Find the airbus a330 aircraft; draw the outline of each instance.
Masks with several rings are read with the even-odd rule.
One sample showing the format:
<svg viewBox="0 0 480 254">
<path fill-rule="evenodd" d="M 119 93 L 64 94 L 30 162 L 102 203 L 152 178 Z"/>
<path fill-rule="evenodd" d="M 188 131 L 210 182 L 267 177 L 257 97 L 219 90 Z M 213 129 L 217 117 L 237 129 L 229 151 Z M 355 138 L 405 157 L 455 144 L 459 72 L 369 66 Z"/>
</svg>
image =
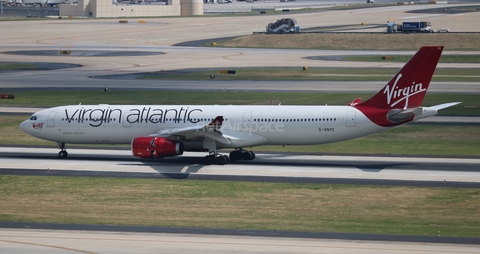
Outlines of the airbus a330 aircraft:
<svg viewBox="0 0 480 254">
<path fill-rule="evenodd" d="M 250 160 L 255 159 L 255 154 L 242 148 L 265 145 L 310 145 L 336 142 L 360 137 L 382 131 L 437 114 L 438 110 L 458 104 L 459 102 L 448 103 L 429 107 L 421 106 L 444 46 L 427 46 L 421 48 L 399 72 L 372 98 L 364 102 L 357 99 L 345 106 L 239 106 L 149 105 L 85 105 L 63 106 L 46 109 L 33 114 L 29 119 L 21 123 L 20 128 L 25 132 L 33 136 L 58 143 L 61 150 L 58 156 L 67 158 L 66 143 L 76 143 L 113 144 L 130 143 L 133 155 L 142 158 L 161 158 L 180 155 L 185 151 L 202 151 L 210 153 L 205 158 L 205 164 L 225 164 L 239 159 Z M 222 148 L 235 148 L 229 156 L 219 155 L 217 151 Z"/>
</svg>

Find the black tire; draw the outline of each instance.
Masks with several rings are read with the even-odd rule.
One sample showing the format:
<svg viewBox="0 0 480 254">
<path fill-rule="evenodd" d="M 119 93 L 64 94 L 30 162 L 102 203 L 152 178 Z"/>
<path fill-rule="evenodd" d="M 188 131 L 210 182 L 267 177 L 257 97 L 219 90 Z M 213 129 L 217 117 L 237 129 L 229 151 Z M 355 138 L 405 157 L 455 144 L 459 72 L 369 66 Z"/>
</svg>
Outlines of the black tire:
<svg viewBox="0 0 480 254">
<path fill-rule="evenodd" d="M 63 150 L 59 152 L 58 155 L 60 158 L 64 158 L 68 157 L 68 152 Z"/>
<path fill-rule="evenodd" d="M 242 153 L 242 158 L 245 160 L 252 160 L 252 154 L 250 152 L 246 151 Z"/>
<path fill-rule="evenodd" d="M 234 151 L 230 152 L 229 156 L 231 161 L 236 161 L 242 159 L 242 157 L 240 151 Z"/>
<path fill-rule="evenodd" d="M 214 163 L 215 161 L 215 160 L 214 156 L 210 155 L 206 156 L 204 158 L 204 164 L 206 165 L 210 165 Z"/>
<path fill-rule="evenodd" d="M 215 163 L 218 165 L 225 165 L 227 161 L 227 160 L 224 156 L 220 156 L 215 159 Z"/>
<path fill-rule="evenodd" d="M 230 156 L 224 155 L 222 156 L 225 158 L 226 162 L 225 164 L 229 164 L 231 161 L 229 157 Z"/>
</svg>

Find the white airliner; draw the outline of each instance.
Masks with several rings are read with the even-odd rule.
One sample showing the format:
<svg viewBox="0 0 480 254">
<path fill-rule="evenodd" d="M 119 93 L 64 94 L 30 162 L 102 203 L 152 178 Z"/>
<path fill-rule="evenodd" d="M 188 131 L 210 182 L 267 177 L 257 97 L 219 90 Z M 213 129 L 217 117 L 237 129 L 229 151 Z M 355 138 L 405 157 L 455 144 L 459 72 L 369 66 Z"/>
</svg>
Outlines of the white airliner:
<svg viewBox="0 0 480 254">
<path fill-rule="evenodd" d="M 161 158 L 180 155 L 185 151 L 202 151 L 210 153 L 205 158 L 205 164 L 225 164 L 239 159 L 250 160 L 255 159 L 255 154 L 242 148 L 265 145 L 309 145 L 329 143 L 352 139 L 390 129 L 423 118 L 436 115 L 438 110 L 458 104 L 459 102 L 448 103 L 429 107 L 422 107 L 421 105 L 444 46 L 427 46 L 421 48 L 399 72 L 372 98 L 364 102 L 359 98 L 345 106 L 271 106 L 239 106 L 149 105 L 81 105 L 63 106 L 46 109 L 33 114 L 29 119 L 21 123 L 20 128 L 25 132 L 33 136 L 58 143 L 61 150 L 58 156 L 67 158 L 66 143 L 87 144 L 113 144 L 130 143 L 133 155 L 142 158 Z M 222 148 L 235 148 L 229 156 L 219 155 L 217 151 Z"/>
</svg>

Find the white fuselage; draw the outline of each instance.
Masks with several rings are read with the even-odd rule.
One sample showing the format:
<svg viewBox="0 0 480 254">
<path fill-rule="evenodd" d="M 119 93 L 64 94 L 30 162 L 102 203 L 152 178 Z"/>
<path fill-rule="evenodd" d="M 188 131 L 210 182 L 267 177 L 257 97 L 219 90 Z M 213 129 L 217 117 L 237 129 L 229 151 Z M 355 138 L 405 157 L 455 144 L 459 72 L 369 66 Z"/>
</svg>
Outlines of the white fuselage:
<svg viewBox="0 0 480 254">
<path fill-rule="evenodd" d="M 329 143 L 351 139 L 389 129 L 379 126 L 372 122 L 360 111 L 354 107 L 348 106 L 211 106 L 139 105 L 78 105 L 57 107 L 43 110 L 34 114 L 35 118 L 27 120 L 21 124 L 22 130 L 39 138 L 60 143 L 86 143 L 111 144 L 130 143 L 135 137 L 146 136 L 165 130 L 191 127 L 196 125 L 205 126 L 218 116 L 223 116 L 224 120 L 220 130 L 224 136 L 231 140 L 231 145 L 217 144 L 218 148 L 233 147 L 242 147 L 264 145 L 309 145 Z M 188 136 L 184 142 L 186 150 L 202 150 L 201 141 L 197 138 L 188 139 Z"/>
<path fill-rule="evenodd" d="M 357 98 L 346 106 L 254 106 L 138 105 L 89 105 L 63 106 L 43 110 L 34 114 L 20 125 L 21 129 L 30 135 L 59 143 L 59 157 L 66 157 L 65 143 L 87 143 L 108 144 L 131 143 L 132 153 L 139 158 L 160 158 L 182 154 L 184 150 L 199 151 L 207 151 L 212 154 L 205 157 L 206 164 L 216 163 L 220 165 L 240 159 L 249 160 L 254 159 L 254 154 L 242 148 L 263 145 L 309 145 L 329 143 L 352 139 L 386 130 L 406 123 L 437 114 L 438 110 L 456 105 L 460 102 L 447 103 L 430 107 L 422 107 L 422 103 L 439 59 L 443 50 L 443 46 L 426 46 L 421 48 L 389 82 L 373 97 L 364 102 Z M 228 159 L 217 154 L 217 148 L 239 148 L 231 152 Z"/>
</svg>

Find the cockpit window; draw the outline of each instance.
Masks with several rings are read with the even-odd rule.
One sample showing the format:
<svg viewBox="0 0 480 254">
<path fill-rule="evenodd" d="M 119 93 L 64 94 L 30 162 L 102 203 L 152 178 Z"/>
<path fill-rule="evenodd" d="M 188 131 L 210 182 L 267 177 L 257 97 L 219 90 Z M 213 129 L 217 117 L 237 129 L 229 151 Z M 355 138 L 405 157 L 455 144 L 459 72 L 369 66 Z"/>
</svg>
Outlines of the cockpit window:
<svg viewBox="0 0 480 254">
<path fill-rule="evenodd" d="M 37 116 L 34 115 L 30 117 L 30 120 L 37 120 Z"/>
</svg>

